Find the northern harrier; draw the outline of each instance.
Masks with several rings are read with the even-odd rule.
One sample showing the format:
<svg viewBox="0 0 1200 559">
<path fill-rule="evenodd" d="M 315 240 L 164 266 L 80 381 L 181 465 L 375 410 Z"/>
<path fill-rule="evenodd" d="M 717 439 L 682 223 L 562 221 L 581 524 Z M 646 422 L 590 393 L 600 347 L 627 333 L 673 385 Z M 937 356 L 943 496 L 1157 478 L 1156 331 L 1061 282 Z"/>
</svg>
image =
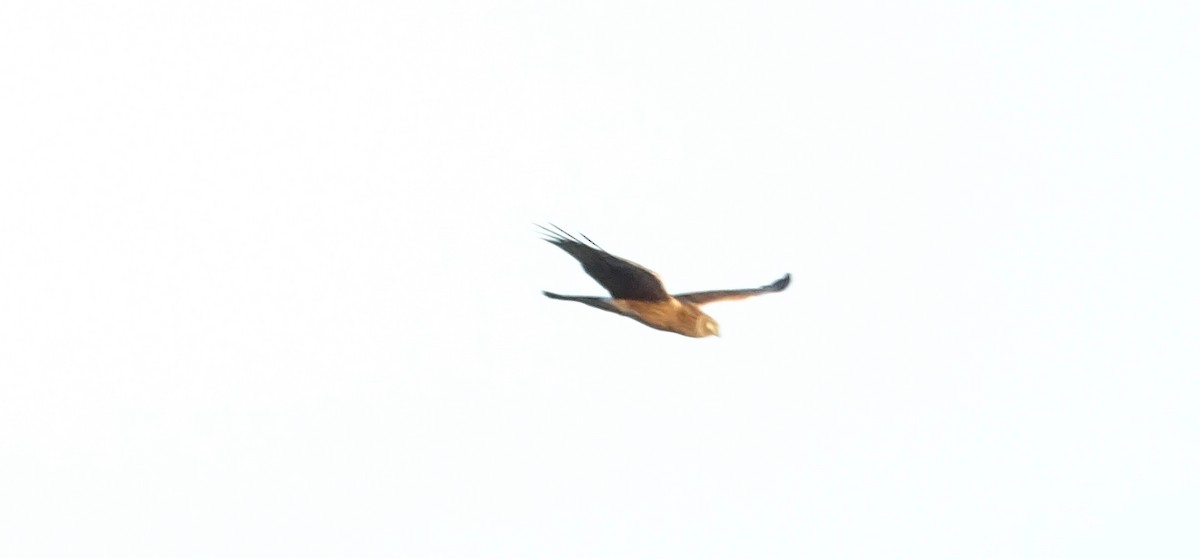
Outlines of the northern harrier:
<svg viewBox="0 0 1200 559">
<path fill-rule="evenodd" d="M 734 300 L 784 290 L 790 282 L 790 273 L 768 285 L 756 288 L 699 292 L 669 295 L 657 274 L 641 266 L 608 253 L 582 234 L 586 243 L 577 239 L 551 223 L 557 231 L 538 225 L 547 235 L 546 240 L 562 249 L 580 262 L 587 273 L 611 294 L 612 298 L 562 295 L 543 291 L 548 298 L 578 302 L 634 319 L 650 327 L 691 337 L 702 337 L 719 334 L 717 322 L 700 310 L 700 305 L 721 301 Z"/>
</svg>

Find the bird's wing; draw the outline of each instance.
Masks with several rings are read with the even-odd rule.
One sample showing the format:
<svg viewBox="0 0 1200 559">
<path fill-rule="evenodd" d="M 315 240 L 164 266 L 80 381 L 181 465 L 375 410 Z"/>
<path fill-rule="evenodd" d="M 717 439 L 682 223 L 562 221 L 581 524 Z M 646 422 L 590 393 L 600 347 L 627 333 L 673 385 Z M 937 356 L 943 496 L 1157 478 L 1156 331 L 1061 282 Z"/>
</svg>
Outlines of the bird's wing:
<svg viewBox="0 0 1200 559">
<path fill-rule="evenodd" d="M 634 263 L 615 256 L 603 250 L 585 236 L 581 235 L 587 243 L 579 240 L 552 224 L 556 231 L 539 225 L 546 234 L 545 240 L 561 248 L 581 263 L 586 273 L 594 279 L 616 299 L 654 301 L 671 299 L 659 277 L 649 270 Z"/>
<path fill-rule="evenodd" d="M 758 288 L 697 292 L 674 295 L 675 298 L 699 305 L 716 302 L 742 299 L 767 293 L 783 291 L 790 284 L 790 274 L 786 274 L 782 278 L 768 285 Z"/>
</svg>

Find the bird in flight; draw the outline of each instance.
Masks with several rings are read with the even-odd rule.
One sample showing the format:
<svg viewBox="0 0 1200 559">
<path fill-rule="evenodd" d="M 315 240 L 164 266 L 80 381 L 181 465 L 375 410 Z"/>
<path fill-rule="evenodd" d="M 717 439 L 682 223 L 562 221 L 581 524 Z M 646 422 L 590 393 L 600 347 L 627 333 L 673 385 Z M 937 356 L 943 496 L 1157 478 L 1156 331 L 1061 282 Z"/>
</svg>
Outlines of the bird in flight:
<svg viewBox="0 0 1200 559">
<path fill-rule="evenodd" d="M 719 329 L 716 321 L 702 311 L 699 306 L 720 301 L 736 300 L 784 290 L 790 283 L 790 273 L 771 284 L 756 288 L 695 292 L 673 295 L 668 293 L 658 275 L 642 266 L 608 253 L 582 234 L 583 242 L 552 224 L 553 229 L 538 225 L 543 231 L 545 240 L 561 248 L 581 263 L 586 273 L 608 291 L 612 297 L 596 297 L 564 295 L 543 291 L 548 298 L 577 302 L 634 319 L 650 327 L 691 337 L 719 336 Z"/>
</svg>

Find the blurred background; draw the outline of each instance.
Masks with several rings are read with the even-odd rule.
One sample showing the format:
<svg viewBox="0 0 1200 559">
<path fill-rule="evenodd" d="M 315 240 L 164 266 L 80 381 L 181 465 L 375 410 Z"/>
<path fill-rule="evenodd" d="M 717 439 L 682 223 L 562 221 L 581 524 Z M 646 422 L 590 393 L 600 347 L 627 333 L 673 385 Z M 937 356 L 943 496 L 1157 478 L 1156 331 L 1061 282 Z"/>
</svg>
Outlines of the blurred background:
<svg viewBox="0 0 1200 559">
<path fill-rule="evenodd" d="M 1185 3 L 710 2 L 251 2 L 9 2 L 0 11 L 0 437 L 0 555 L 7 557 L 1067 557 L 1199 557 L 1200 382 L 1197 243 L 1198 9 Z M 759 286 L 792 272 L 787 292 L 709 308 L 724 337 L 695 340 L 652 330 L 617 316 L 544 298 L 541 293 L 602 294 L 571 257 L 538 239 L 534 222 L 582 232 L 613 253 L 655 269 L 673 292 Z"/>
</svg>

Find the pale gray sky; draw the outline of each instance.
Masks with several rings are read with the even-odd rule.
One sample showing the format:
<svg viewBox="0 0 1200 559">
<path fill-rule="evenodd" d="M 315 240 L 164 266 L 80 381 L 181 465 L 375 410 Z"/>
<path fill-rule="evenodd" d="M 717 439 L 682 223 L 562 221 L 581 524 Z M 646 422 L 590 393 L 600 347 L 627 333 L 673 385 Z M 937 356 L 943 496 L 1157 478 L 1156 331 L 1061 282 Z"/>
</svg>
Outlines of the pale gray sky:
<svg viewBox="0 0 1200 559">
<path fill-rule="evenodd" d="M 239 2 L 9 2 L 0 11 L 0 266 L 0 557 L 421 557 L 538 558 L 689 557 L 1200 557 L 1200 381 L 1197 248 L 1198 10 L 1192 3 L 574 2 Z M 539 292 L 601 293 L 571 258 L 536 237 L 534 221 L 583 232 L 611 251 L 657 270 L 674 291 L 761 285 L 791 271 L 793 287 L 781 294 L 711 307 L 725 337 L 696 340 L 655 331 L 612 315 L 543 298 Z"/>
</svg>

